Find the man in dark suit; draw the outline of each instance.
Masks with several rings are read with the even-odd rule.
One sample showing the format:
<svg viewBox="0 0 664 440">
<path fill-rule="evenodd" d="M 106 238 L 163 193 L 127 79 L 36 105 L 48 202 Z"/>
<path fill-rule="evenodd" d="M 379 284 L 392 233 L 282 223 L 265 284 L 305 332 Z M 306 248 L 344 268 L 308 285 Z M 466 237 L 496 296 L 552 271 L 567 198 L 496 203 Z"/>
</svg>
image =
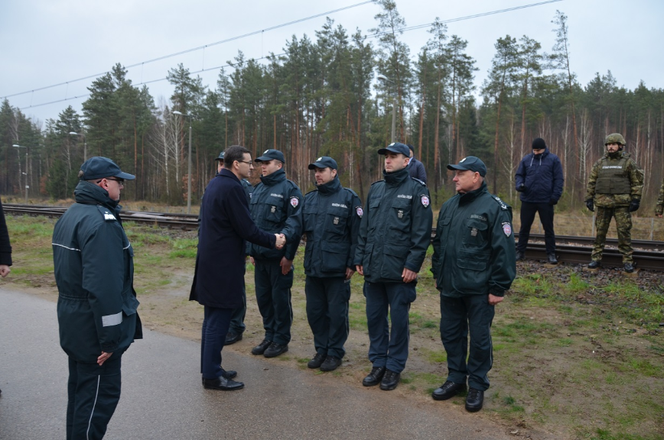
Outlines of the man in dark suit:
<svg viewBox="0 0 664 440">
<path fill-rule="evenodd" d="M 225 152 L 224 167 L 208 185 L 202 200 L 200 215 L 199 239 L 195 273 L 189 300 L 197 300 L 204 308 L 204 319 L 202 327 L 201 358 L 201 369 L 203 386 L 207 389 L 224 390 L 234 390 L 243 388 L 245 384 L 232 380 L 238 373 L 224 370 L 221 365 L 221 354 L 233 311 L 242 305 L 242 292 L 245 269 L 246 240 L 268 248 L 282 248 L 286 240 L 282 234 L 269 234 L 260 230 L 251 219 L 246 196 L 240 180 L 249 176 L 253 164 L 249 150 L 240 146 L 231 146 Z"/>
</svg>

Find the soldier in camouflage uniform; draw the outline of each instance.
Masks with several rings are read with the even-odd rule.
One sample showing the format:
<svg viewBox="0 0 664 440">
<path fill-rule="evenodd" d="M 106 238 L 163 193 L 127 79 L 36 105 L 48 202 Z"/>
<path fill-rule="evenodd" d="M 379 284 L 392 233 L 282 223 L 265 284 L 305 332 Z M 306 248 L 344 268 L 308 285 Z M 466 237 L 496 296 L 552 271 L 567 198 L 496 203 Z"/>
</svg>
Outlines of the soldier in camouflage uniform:
<svg viewBox="0 0 664 440">
<path fill-rule="evenodd" d="M 659 193 L 657 204 L 655 209 L 655 213 L 658 218 L 662 218 L 663 217 L 664 207 L 664 182 L 663 182 L 661 187 Z"/>
<path fill-rule="evenodd" d="M 643 172 L 629 154 L 624 152 L 623 148 L 626 143 L 622 135 L 618 133 L 612 133 L 605 138 L 607 153 L 594 164 L 591 173 L 587 187 L 586 206 L 591 212 L 597 207 L 596 220 L 595 224 L 597 232 L 589 268 L 594 269 L 599 267 L 611 218 L 615 216 L 618 235 L 618 248 L 622 255 L 625 272 L 630 273 L 634 271 L 633 251 L 631 243 L 631 213 L 639 208 L 642 193 L 644 178 Z"/>
</svg>

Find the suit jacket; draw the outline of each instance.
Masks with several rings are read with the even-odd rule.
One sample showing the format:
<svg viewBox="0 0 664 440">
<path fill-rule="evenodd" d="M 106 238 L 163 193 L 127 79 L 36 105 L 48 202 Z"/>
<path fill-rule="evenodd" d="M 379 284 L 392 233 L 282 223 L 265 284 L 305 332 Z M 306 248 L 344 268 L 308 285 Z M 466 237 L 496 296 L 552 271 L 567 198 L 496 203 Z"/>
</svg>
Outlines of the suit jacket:
<svg viewBox="0 0 664 440">
<path fill-rule="evenodd" d="M 189 300 L 197 300 L 201 305 L 218 308 L 228 308 L 233 309 L 241 307 L 246 253 L 246 241 L 270 248 L 274 247 L 276 238 L 273 234 L 269 234 L 259 229 L 250 216 L 246 194 L 240 181 L 230 170 L 222 169 L 207 186 L 201 204 L 198 248 L 194 278 Z"/>
</svg>

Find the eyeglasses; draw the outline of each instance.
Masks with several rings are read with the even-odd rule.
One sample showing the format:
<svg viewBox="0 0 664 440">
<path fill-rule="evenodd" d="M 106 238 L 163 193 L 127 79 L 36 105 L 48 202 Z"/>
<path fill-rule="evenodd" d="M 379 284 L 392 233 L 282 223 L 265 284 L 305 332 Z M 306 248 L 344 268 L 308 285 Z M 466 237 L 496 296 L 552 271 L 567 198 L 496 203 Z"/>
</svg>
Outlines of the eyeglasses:
<svg viewBox="0 0 664 440">
<path fill-rule="evenodd" d="M 124 182 L 125 180 L 121 178 L 113 178 L 109 177 L 105 179 L 108 180 L 112 180 L 117 182 L 120 186 L 124 186 Z"/>
<path fill-rule="evenodd" d="M 239 162 L 247 164 L 251 166 L 253 166 L 253 162 L 251 161 L 237 161 Z"/>
</svg>

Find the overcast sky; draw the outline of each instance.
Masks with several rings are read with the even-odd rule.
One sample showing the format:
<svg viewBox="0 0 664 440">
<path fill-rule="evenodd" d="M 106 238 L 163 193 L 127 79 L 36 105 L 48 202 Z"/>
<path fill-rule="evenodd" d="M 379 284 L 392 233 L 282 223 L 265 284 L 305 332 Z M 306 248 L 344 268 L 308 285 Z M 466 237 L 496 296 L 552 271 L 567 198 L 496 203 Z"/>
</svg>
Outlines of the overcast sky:
<svg viewBox="0 0 664 440">
<path fill-rule="evenodd" d="M 36 120 L 55 119 L 69 105 L 79 112 L 94 75 L 102 74 L 118 63 L 130 68 L 128 75 L 135 85 L 146 83 L 157 104 L 171 96 L 172 89 L 165 79 L 168 71 L 181 63 L 211 88 L 215 87 L 219 69 L 241 51 L 249 58 L 260 58 L 271 53 L 282 53 L 287 40 L 307 34 L 312 40 L 325 21 L 325 15 L 275 29 L 270 28 L 364 2 L 360 0 L 243 0 L 117 0 L 104 2 L 97 0 L 2 0 L 0 4 L 0 60 L 0 99 L 8 98 L 11 105 Z M 475 83 L 480 86 L 490 67 L 496 40 L 507 35 L 518 38 L 525 35 L 541 43 L 543 52 L 551 52 L 555 38 L 553 19 L 558 9 L 568 15 L 571 67 L 584 87 L 598 72 L 603 75 L 610 70 L 620 86 L 634 89 L 642 79 L 648 88 L 664 88 L 664 60 L 660 47 L 664 39 L 664 0 L 567 0 L 548 2 L 544 0 L 470 0 L 460 1 L 430 0 L 397 0 L 397 8 L 408 26 L 428 24 L 439 18 L 443 21 L 528 5 L 536 6 L 449 23 L 447 32 L 468 41 L 468 54 L 476 60 Z M 381 9 L 374 2 L 327 14 L 351 34 L 358 28 L 366 35 L 377 23 L 374 17 Z M 413 61 L 429 37 L 427 28 L 404 32 L 402 40 L 409 45 Z M 262 30 L 258 34 L 219 44 L 214 43 Z M 189 52 L 152 62 L 148 61 L 185 51 Z"/>
</svg>

